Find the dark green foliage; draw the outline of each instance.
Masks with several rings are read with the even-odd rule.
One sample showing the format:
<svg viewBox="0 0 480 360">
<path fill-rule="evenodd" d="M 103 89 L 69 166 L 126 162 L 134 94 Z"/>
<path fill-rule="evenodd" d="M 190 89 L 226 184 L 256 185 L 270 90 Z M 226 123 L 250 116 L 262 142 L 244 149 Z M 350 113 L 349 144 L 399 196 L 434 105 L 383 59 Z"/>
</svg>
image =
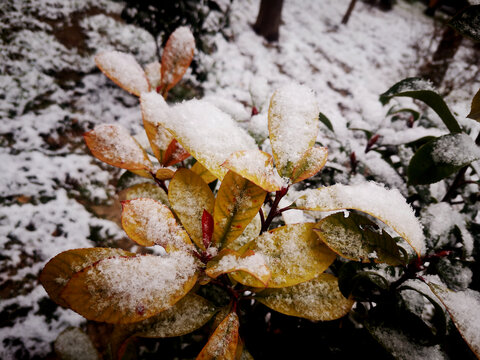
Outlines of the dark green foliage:
<svg viewBox="0 0 480 360">
<path fill-rule="evenodd" d="M 451 19 L 448 24 L 463 35 L 472 39 L 475 41 L 480 41 L 480 5 L 474 5 L 466 8 L 460 12 Z"/>
</svg>

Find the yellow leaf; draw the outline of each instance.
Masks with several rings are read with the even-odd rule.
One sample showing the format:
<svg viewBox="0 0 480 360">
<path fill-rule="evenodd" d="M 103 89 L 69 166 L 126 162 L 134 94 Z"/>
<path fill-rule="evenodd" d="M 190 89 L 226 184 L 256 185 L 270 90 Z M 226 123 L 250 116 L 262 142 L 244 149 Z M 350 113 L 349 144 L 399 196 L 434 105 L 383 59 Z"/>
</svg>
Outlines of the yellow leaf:
<svg viewBox="0 0 480 360">
<path fill-rule="evenodd" d="M 198 175 L 208 184 L 216 180 L 217 178 L 204 167 L 201 163 L 197 161 L 192 167 L 191 170 L 192 171 Z"/>
<path fill-rule="evenodd" d="M 202 224 L 201 222 L 204 209 L 211 214 L 214 208 L 215 199 L 212 192 L 208 186 L 200 176 L 187 169 L 179 169 L 175 174 L 170 183 L 168 196 L 170 204 L 186 230 L 194 242 L 199 248 L 204 249 L 202 238 Z"/>
<path fill-rule="evenodd" d="M 183 249 L 187 250 L 193 246 L 186 231 L 178 225 L 173 214 L 168 207 L 157 201 L 147 198 L 138 198 L 122 202 L 123 209 L 122 212 L 122 227 L 131 239 L 140 245 L 145 246 L 152 246 L 156 244 L 162 246 L 168 251 L 175 249 Z"/>
<path fill-rule="evenodd" d="M 169 108 L 164 99 L 156 92 L 142 93 L 141 100 L 141 105 L 144 116 L 155 121 L 169 130 L 186 151 L 190 154 L 218 179 L 222 180 L 228 170 L 221 166 L 230 155 L 236 151 L 256 149 L 257 147 L 253 138 L 228 115 L 206 101 L 194 100 L 185 101 Z"/>
<path fill-rule="evenodd" d="M 173 135 L 166 129 L 160 124 L 153 119 L 150 113 L 144 111 L 142 106 L 142 112 L 143 124 L 152 150 L 154 155 L 162 165 L 164 159 L 164 155 L 169 145 L 174 139 Z"/>
<path fill-rule="evenodd" d="M 296 163 L 292 173 L 291 179 L 292 183 L 297 183 L 313 176 L 321 170 L 325 165 L 327 160 L 328 154 L 328 149 L 324 147 L 312 147 L 306 151 L 298 162 Z"/>
<path fill-rule="evenodd" d="M 251 181 L 263 189 L 269 192 L 280 190 L 284 185 L 281 178 L 273 167 L 273 159 L 271 155 L 265 152 L 258 150 L 249 150 L 247 151 L 239 151 L 232 154 L 225 162 L 222 166 L 230 170 Z"/>
<path fill-rule="evenodd" d="M 276 166 L 280 176 L 288 178 L 292 176 L 294 166 L 298 163 L 306 151 L 314 145 L 319 129 L 319 123 L 318 119 L 319 111 L 317 102 L 313 91 L 304 86 L 295 84 L 291 84 L 276 90 L 271 99 L 268 114 L 268 125 L 271 144 Z"/>
<path fill-rule="evenodd" d="M 138 198 L 149 198 L 158 201 L 167 206 L 169 206 L 168 197 L 164 190 L 157 185 L 152 183 L 141 183 L 132 186 L 124 190 L 125 196 L 125 200 L 130 200 Z"/>
<path fill-rule="evenodd" d="M 219 325 L 209 339 L 207 343 L 196 359 L 199 360 L 212 360 L 216 359 L 229 360 L 235 360 L 237 347 L 239 338 L 239 322 L 237 314 L 235 312 L 231 312 Z"/>
<path fill-rule="evenodd" d="M 345 298 L 340 291 L 338 285 L 338 279 L 334 276 L 330 274 L 321 274 L 317 278 L 289 287 L 278 289 L 268 289 L 258 294 L 257 300 L 263 304 L 274 310 L 287 315 L 300 317 L 315 321 L 321 321 L 334 320 L 344 316 L 349 312 L 354 303 L 352 299 Z"/>
<path fill-rule="evenodd" d="M 377 230 L 378 226 L 367 217 L 351 212 L 347 218 L 342 211 L 326 217 L 319 222 L 314 230 L 321 240 L 331 249 L 336 253 L 345 258 L 356 261 L 370 262 L 372 260 L 378 263 L 386 263 L 393 266 L 397 266 L 403 264 L 404 260 L 395 240 L 386 232 L 381 230 Z"/>
<path fill-rule="evenodd" d="M 175 173 L 173 170 L 166 168 L 162 168 L 158 169 L 155 175 L 155 177 L 159 180 L 169 180 L 173 177 Z"/>
<path fill-rule="evenodd" d="M 247 273 L 254 277 L 261 282 L 263 288 L 266 286 L 271 277 L 271 274 L 262 256 L 251 251 L 249 251 L 242 255 L 237 252 L 230 249 L 224 249 L 212 260 L 207 263 L 206 274 L 212 278 L 216 278 L 221 275 L 237 271 L 242 271 Z"/>
<path fill-rule="evenodd" d="M 71 309 L 90 320 L 111 323 L 128 323 L 141 321 L 159 313 L 169 308 L 186 295 L 195 284 L 197 277 L 197 263 L 194 257 L 183 251 L 176 251 L 164 256 L 145 255 L 134 257 L 120 257 L 101 260 L 77 273 L 73 276 L 62 291 L 61 296 Z"/>
<path fill-rule="evenodd" d="M 250 242 L 254 239 L 260 234 L 261 228 L 261 221 L 258 213 L 253 219 L 247 226 L 241 235 L 235 240 L 228 244 L 228 248 L 233 250 L 238 251 L 246 244 Z"/>
<path fill-rule="evenodd" d="M 119 324 L 115 326 L 110 343 L 114 354 L 118 353 L 128 340 L 135 336 L 147 338 L 163 338 L 181 336 L 192 332 L 206 324 L 213 316 L 218 311 L 211 303 L 202 297 L 195 294 L 189 293 L 170 308 L 154 316 L 142 321 L 129 324 Z"/>
<path fill-rule="evenodd" d="M 402 237 L 408 242 L 419 256 L 425 251 L 424 237 L 422 227 L 416 217 L 412 208 L 407 203 L 404 197 L 395 189 L 389 190 L 372 182 L 353 185 L 346 185 L 338 184 L 313 190 L 309 190 L 303 191 L 301 196 L 296 200 L 292 207 L 297 209 L 315 211 L 333 211 L 347 209 L 353 209 L 364 212 L 380 220 L 392 228 Z"/>
<path fill-rule="evenodd" d="M 95 62 L 102 72 L 116 84 L 128 92 L 138 96 L 143 92 L 148 92 L 150 88 L 144 71 L 132 55 L 116 51 L 106 51 L 95 56 Z"/>
<path fill-rule="evenodd" d="M 68 304 L 60 297 L 60 293 L 73 275 L 78 272 L 100 260 L 111 257 L 126 256 L 135 256 L 135 254 L 120 249 L 106 248 L 87 248 L 83 249 L 76 249 L 63 252 L 57 255 L 46 264 L 39 277 L 41 283 L 52 300 L 64 307 L 68 307 Z"/>
<path fill-rule="evenodd" d="M 181 79 L 189 67 L 194 55 L 195 45 L 195 40 L 191 32 L 187 27 L 183 26 L 176 29 L 169 37 L 162 54 L 160 94 L 165 95 Z"/>
<path fill-rule="evenodd" d="M 118 125 L 110 124 L 103 124 L 97 126 L 92 130 L 84 134 L 84 138 L 88 147 L 94 156 L 105 163 L 118 167 L 129 170 L 141 176 L 151 178 L 149 172 L 153 167 L 146 152 L 128 132 L 126 129 Z"/>
<path fill-rule="evenodd" d="M 283 226 L 268 232 L 261 235 L 251 242 L 244 246 L 240 251 L 247 249 L 263 256 L 272 276 L 268 284 L 267 288 L 279 288 L 291 286 L 310 280 L 322 273 L 332 264 L 336 257 L 336 254 L 320 241 L 313 231 L 316 225 L 315 223 L 303 223 Z M 259 287 L 258 281 L 252 281 L 251 277 L 239 276 L 235 273 L 231 275 L 235 280 L 245 285 L 255 287 Z"/>
<path fill-rule="evenodd" d="M 226 246 L 242 234 L 246 227 L 257 214 L 264 201 L 267 192 L 250 181 L 231 171 L 229 171 L 224 178 L 217 194 L 213 215 L 214 221 L 213 243 L 219 248 Z"/>
</svg>

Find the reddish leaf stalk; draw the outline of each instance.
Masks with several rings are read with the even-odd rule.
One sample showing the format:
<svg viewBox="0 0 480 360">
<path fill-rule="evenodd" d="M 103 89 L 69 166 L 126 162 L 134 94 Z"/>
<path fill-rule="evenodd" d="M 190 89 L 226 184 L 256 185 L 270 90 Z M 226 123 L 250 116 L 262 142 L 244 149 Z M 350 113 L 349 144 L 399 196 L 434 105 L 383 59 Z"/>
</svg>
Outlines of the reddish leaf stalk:
<svg viewBox="0 0 480 360">
<path fill-rule="evenodd" d="M 158 186 L 164 190 L 167 195 L 168 195 L 168 188 L 166 186 L 164 181 L 157 178 L 155 174 L 156 173 L 150 172 L 151 175 L 154 180 Z"/>
<path fill-rule="evenodd" d="M 281 213 L 277 209 L 281 199 L 285 196 L 288 191 L 289 187 L 285 187 L 275 193 L 275 198 L 273 202 L 272 206 L 266 220 L 265 221 L 262 226 L 261 233 L 267 231 L 271 224 L 274 218 Z"/>
</svg>

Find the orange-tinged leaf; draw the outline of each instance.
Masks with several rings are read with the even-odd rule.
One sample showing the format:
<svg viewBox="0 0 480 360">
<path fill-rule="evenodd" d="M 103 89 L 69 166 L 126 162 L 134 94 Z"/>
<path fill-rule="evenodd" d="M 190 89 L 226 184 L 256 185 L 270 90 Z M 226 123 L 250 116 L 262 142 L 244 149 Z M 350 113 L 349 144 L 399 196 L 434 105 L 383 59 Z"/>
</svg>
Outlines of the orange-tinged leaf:
<svg viewBox="0 0 480 360">
<path fill-rule="evenodd" d="M 214 213 L 214 224 L 213 243 L 219 248 L 225 247 L 241 235 L 247 226 L 257 214 L 265 199 L 266 191 L 261 188 L 250 181 L 231 171 L 229 171 L 224 178 L 219 189 L 215 202 Z"/>
<path fill-rule="evenodd" d="M 145 70 L 145 74 L 150 85 L 151 90 L 152 89 L 156 89 L 159 85 L 160 87 L 161 75 L 161 65 L 158 61 L 154 61 L 154 62 L 147 64 L 144 69 Z"/>
<path fill-rule="evenodd" d="M 169 180 L 174 177 L 175 171 L 172 170 L 167 168 L 161 168 L 159 169 L 158 169 L 155 175 L 155 177 L 159 180 Z"/>
<path fill-rule="evenodd" d="M 146 152 L 140 145 L 129 133 L 126 129 L 118 125 L 110 124 L 103 124 L 97 126 L 92 130 L 84 134 L 84 138 L 87 145 L 94 156 L 105 163 L 118 167 L 129 170 L 145 177 L 151 177 L 149 173 L 153 166 Z"/>
<path fill-rule="evenodd" d="M 163 160 L 162 164 L 165 166 L 170 166 L 182 161 L 188 158 L 190 155 L 178 142 L 177 140 L 173 139 L 166 150 L 164 154 Z"/>
<path fill-rule="evenodd" d="M 279 288 L 291 286 L 310 280 L 322 273 L 332 264 L 336 257 L 336 254 L 320 241 L 313 230 L 317 225 L 314 223 L 303 223 L 283 226 L 258 236 L 255 240 L 245 245 L 240 251 L 242 253 L 247 250 L 251 250 L 260 255 L 265 259 L 266 265 L 270 270 L 272 276 L 267 286 L 269 288 Z M 243 276 L 233 273 L 232 276 L 235 280 L 247 286 L 258 287 L 258 281 L 251 282 L 251 277 Z"/>
<path fill-rule="evenodd" d="M 172 208 L 182 223 L 182 224 L 194 242 L 199 248 L 204 249 L 202 238 L 202 216 L 205 209 L 208 213 L 213 213 L 215 199 L 213 194 L 208 185 L 204 182 L 200 176 L 187 169 L 182 168 L 176 172 L 169 185 L 168 197 Z"/>
<path fill-rule="evenodd" d="M 169 37 L 162 53 L 160 93 L 164 95 L 179 82 L 189 67 L 194 55 L 195 47 L 195 40 L 191 32 L 188 27 L 183 26 L 176 29 Z"/>
<path fill-rule="evenodd" d="M 271 278 L 271 274 L 262 256 L 251 251 L 247 251 L 245 254 L 241 255 L 236 251 L 228 249 L 223 249 L 214 259 L 207 263 L 206 274 L 212 278 L 216 278 L 223 274 L 239 271 L 245 272 L 256 278 L 262 284 L 261 287 L 265 287 L 270 279 Z"/>
<path fill-rule="evenodd" d="M 157 185 L 153 183 L 141 183 L 132 186 L 124 190 L 125 196 L 125 200 L 130 200 L 138 198 L 147 198 L 152 199 L 158 201 L 167 206 L 169 206 L 168 197 L 164 190 Z"/>
<path fill-rule="evenodd" d="M 120 249 L 106 248 L 84 248 L 65 251 L 57 255 L 46 264 L 39 277 L 41 283 L 47 292 L 51 299 L 61 306 L 68 307 L 68 304 L 60 297 L 60 293 L 73 275 L 78 272 L 100 260 L 111 257 L 126 256 L 135 256 L 135 254 Z"/>
<path fill-rule="evenodd" d="M 144 112 L 142 107 L 142 112 L 143 124 L 152 150 L 154 155 L 159 161 L 163 165 L 163 161 L 164 155 L 169 145 L 174 138 L 172 134 L 160 124 L 155 121 L 147 112 Z"/>
<path fill-rule="evenodd" d="M 239 320 L 237 315 L 235 312 L 231 312 L 219 325 L 211 336 L 206 344 L 196 359 L 199 360 L 212 360 L 216 359 L 229 360 L 235 360 L 237 347 L 239 338 Z"/>
<path fill-rule="evenodd" d="M 298 162 L 296 163 L 292 173 L 291 178 L 292 183 L 297 183 L 313 176 L 321 170 L 325 165 L 327 160 L 328 154 L 328 149 L 324 147 L 312 147 L 306 151 Z"/>
<path fill-rule="evenodd" d="M 254 139 L 229 116 L 208 102 L 194 99 L 177 104 L 170 108 L 162 97 L 154 92 L 142 93 L 141 100 L 141 105 L 144 116 L 159 123 L 171 132 L 175 138 L 182 146 L 188 152 L 209 171 L 221 180 L 229 170 L 221 166 L 232 153 L 243 150 L 258 149 Z"/>
<path fill-rule="evenodd" d="M 283 186 L 283 181 L 276 171 L 273 166 L 273 159 L 271 155 L 265 152 L 258 150 L 250 150 L 246 151 L 239 151 L 232 154 L 225 162 L 222 166 L 230 170 L 251 181 L 266 191 L 271 192 L 280 190 Z"/>
<path fill-rule="evenodd" d="M 191 170 L 192 171 L 198 175 L 208 184 L 216 180 L 217 178 L 204 167 L 201 163 L 197 161 L 192 167 Z"/>
<path fill-rule="evenodd" d="M 304 86 L 296 84 L 290 84 L 276 90 L 271 99 L 268 114 L 268 125 L 271 144 L 276 166 L 280 176 L 288 178 L 292 176 L 294 166 L 298 163 L 306 151 L 314 145 L 319 129 L 319 123 L 318 119 L 319 111 L 317 102 L 313 91 Z"/>
<path fill-rule="evenodd" d="M 140 245 L 145 246 L 152 246 L 156 244 L 162 246 L 168 251 L 172 249 L 187 249 L 192 246 L 190 239 L 186 231 L 178 225 L 173 214 L 168 207 L 155 200 L 147 198 L 139 198 L 122 202 L 123 207 L 121 220 L 123 229 L 131 239 Z"/>
<path fill-rule="evenodd" d="M 315 211 L 333 211 L 347 209 L 353 209 L 364 212 L 380 220 L 392 228 L 409 243 L 419 257 L 425 250 L 425 244 L 423 231 L 419 221 L 415 216 L 413 209 L 407 203 L 405 198 L 395 189 L 388 190 L 382 186 L 369 181 L 368 183 L 349 185 L 338 184 L 317 189 L 303 191 L 301 196 L 296 200 L 292 207 L 297 209 Z"/>
<path fill-rule="evenodd" d="M 315 321 L 321 321 L 334 320 L 344 316 L 349 312 L 354 303 L 352 299 L 345 298 L 340 291 L 338 285 L 338 279 L 334 276 L 330 274 L 321 274 L 317 278 L 289 287 L 278 289 L 267 289 L 258 294 L 258 301 L 274 310 L 287 315 L 300 317 Z"/>
<path fill-rule="evenodd" d="M 261 228 L 261 221 L 258 213 L 251 222 L 247 226 L 241 235 L 236 239 L 232 242 L 228 244 L 227 248 L 238 251 L 246 244 L 250 242 L 254 239 L 260 234 Z"/>
<path fill-rule="evenodd" d="M 61 296 L 71 309 L 90 320 L 111 323 L 129 323 L 144 320 L 169 308 L 186 295 L 195 284 L 197 277 L 197 262 L 193 256 L 183 251 L 174 251 L 165 256 L 146 255 L 134 257 L 120 257 L 101 260 L 77 273 L 70 280 L 62 291 Z"/>
<path fill-rule="evenodd" d="M 131 93 L 139 97 L 142 92 L 148 92 L 150 88 L 144 71 L 132 55 L 116 51 L 106 51 L 95 56 L 95 61 L 97 65 L 104 74 L 119 86 L 130 93 Z"/>
</svg>

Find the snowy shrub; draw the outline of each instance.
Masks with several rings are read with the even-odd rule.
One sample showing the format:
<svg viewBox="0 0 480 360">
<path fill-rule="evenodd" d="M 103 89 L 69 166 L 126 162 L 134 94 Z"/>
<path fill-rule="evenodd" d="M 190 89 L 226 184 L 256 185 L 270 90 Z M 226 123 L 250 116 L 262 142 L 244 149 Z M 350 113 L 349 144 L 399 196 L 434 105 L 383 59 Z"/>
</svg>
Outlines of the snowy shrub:
<svg viewBox="0 0 480 360">
<path fill-rule="evenodd" d="M 307 181 L 323 169 L 327 161 L 328 149 L 315 144 L 320 130 L 319 109 L 314 92 L 304 86 L 292 84 L 277 89 L 270 100 L 268 111 L 268 129 L 271 154 L 260 150 L 254 139 L 228 115 L 207 102 L 196 99 L 168 106 L 165 100 L 168 92 L 181 78 L 190 64 L 194 50 L 193 35 L 185 28 L 179 28 L 169 37 L 161 61 L 142 69 L 131 55 L 115 52 L 99 54 L 96 61 L 101 70 L 121 87 L 140 98 L 143 122 L 151 149 L 147 151 L 123 128 L 114 124 L 99 125 L 85 135 L 87 146 L 98 159 L 148 179 L 127 189 L 122 211 L 122 226 L 128 236 L 141 247 L 162 247 L 142 255 L 114 248 L 93 248 L 69 250 L 54 257 L 44 268 L 40 280 L 51 298 L 58 304 L 73 310 L 90 320 L 114 324 L 109 349 L 111 356 L 122 358 L 133 338 L 161 338 L 185 335 L 209 323 L 213 330 L 197 359 L 251 359 L 240 334 L 242 317 L 248 317 L 248 304 L 253 301 L 280 313 L 313 321 L 332 321 L 350 314 L 351 321 L 366 328 L 390 353 L 399 358 L 417 358 L 431 353 L 442 359 L 443 351 L 439 345 L 447 331 L 446 312 L 476 355 L 480 354 L 480 340 L 476 323 L 479 319 L 480 294 L 466 288 L 472 274 L 449 279 L 459 292 L 448 290 L 439 278 L 428 275 L 429 264 L 441 259 L 445 269 L 453 263 L 444 260 L 453 253 L 426 240 L 421 222 L 400 191 L 367 180 L 350 185 L 338 184 L 311 189 Z M 412 157 L 407 172 L 409 185 L 430 184 L 459 171 L 480 157 L 478 147 L 461 128 L 440 97 L 418 80 L 408 79 L 391 88 L 381 98 L 384 104 L 393 97 L 408 96 L 424 101 L 439 113 L 451 133 L 426 142 Z M 448 212 L 449 208 L 434 208 L 432 203 L 422 220 L 429 238 L 439 226 L 432 226 L 439 211 Z M 464 238 L 463 261 L 473 254 Z M 70 339 L 72 331 L 62 336 Z M 305 183 L 300 192 L 297 184 Z M 61 341 L 56 348 L 65 348 Z M 478 108 L 478 96 L 473 109 Z"/>
</svg>

